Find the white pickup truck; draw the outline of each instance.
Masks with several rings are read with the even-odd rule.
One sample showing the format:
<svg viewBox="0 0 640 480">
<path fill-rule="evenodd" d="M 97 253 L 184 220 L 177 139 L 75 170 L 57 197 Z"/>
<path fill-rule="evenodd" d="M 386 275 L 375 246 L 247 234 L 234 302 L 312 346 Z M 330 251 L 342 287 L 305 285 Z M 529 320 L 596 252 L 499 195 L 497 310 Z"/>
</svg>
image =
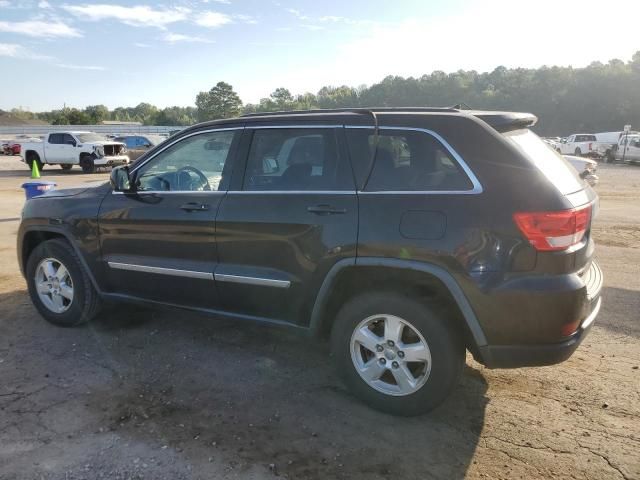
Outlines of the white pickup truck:
<svg viewBox="0 0 640 480">
<path fill-rule="evenodd" d="M 633 163 L 640 162 L 640 134 L 629 134 L 621 137 L 613 152 L 614 159 L 618 161 L 623 161 L 626 163 Z"/>
<path fill-rule="evenodd" d="M 35 161 L 40 169 L 45 165 L 60 165 L 63 170 L 69 170 L 75 165 L 79 165 L 85 173 L 93 173 L 97 167 L 123 165 L 128 164 L 130 160 L 126 152 L 126 147 L 124 143 L 111 141 L 96 133 L 80 131 L 69 131 L 65 132 L 57 132 L 46 135 L 43 141 L 21 143 L 21 158 L 31 169 Z"/>
<path fill-rule="evenodd" d="M 599 156 L 596 149 L 597 139 L 594 134 L 573 134 L 566 138 L 561 140 L 557 145 L 558 152 L 564 155 L 587 156 Z"/>
</svg>

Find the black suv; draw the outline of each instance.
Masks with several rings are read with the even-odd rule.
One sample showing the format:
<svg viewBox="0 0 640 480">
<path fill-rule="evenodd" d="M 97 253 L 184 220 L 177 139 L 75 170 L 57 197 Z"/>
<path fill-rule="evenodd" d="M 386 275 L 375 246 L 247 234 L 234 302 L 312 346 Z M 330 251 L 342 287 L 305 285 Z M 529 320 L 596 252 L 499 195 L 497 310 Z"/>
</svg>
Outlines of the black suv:
<svg viewBox="0 0 640 480">
<path fill-rule="evenodd" d="M 565 160 L 528 129 L 537 121 L 533 114 L 417 108 L 387 109 L 382 108 L 260 114 L 199 124 L 187 129 L 144 154 L 134 167 L 113 169 L 110 182 L 91 188 L 58 190 L 26 202 L 18 238 L 18 256 L 35 307 L 50 322 L 68 327 L 88 321 L 97 313 L 102 300 L 132 301 L 182 307 L 228 317 L 293 326 L 329 338 L 337 369 L 354 393 L 378 409 L 407 416 L 432 409 L 452 391 L 465 362 L 465 348 L 486 367 L 503 368 L 553 364 L 567 359 L 583 339 L 599 311 L 602 274 L 593 259 L 592 220 L 598 205 L 596 195 Z"/>
</svg>

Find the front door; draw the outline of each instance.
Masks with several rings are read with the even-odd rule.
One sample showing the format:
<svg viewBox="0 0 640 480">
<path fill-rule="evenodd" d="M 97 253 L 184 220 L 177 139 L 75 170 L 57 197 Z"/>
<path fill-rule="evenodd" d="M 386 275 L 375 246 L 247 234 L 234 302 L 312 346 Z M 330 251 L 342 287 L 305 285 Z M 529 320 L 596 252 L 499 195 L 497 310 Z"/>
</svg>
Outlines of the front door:
<svg viewBox="0 0 640 480">
<path fill-rule="evenodd" d="M 194 132 L 177 140 L 133 170 L 132 177 L 135 191 L 131 193 L 114 192 L 106 197 L 101 206 L 99 214 L 100 241 L 108 291 L 166 303 L 206 308 L 217 306 L 217 298 L 213 276 L 217 258 L 215 239 L 215 216 L 227 188 L 235 151 L 241 133 L 240 129 Z"/>
<path fill-rule="evenodd" d="M 225 309 L 236 313 L 305 325 L 309 319 L 308 314 L 323 279 L 331 267 L 342 258 L 355 256 L 357 238 L 358 202 L 351 169 L 344 151 L 341 128 L 265 127 L 246 128 L 244 145 L 248 145 L 244 178 L 236 182 L 222 201 L 216 221 L 219 262 L 215 272 L 216 285 Z"/>
</svg>

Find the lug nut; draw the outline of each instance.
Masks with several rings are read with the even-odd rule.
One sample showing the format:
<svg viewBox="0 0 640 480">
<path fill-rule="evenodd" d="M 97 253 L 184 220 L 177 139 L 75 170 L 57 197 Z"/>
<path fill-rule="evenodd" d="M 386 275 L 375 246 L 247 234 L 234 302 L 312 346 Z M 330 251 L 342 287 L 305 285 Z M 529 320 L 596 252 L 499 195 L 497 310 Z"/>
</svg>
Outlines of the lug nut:
<svg viewBox="0 0 640 480">
<path fill-rule="evenodd" d="M 399 351 L 397 355 L 398 355 L 399 358 L 404 358 L 405 355 L 403 351 Z"/>
<path fill-rule="evenodd" d="M 386 360 L 385 358 L 381 358 L 380 361 L 381 364 L 384 365 L 386 364 Z"/>
<path fill-rule="evenodd" d="M 398 362 L 393 361 L 395 362 L 392 363 L 392 367 L 394 368 L 398 368 L 399 366 Z"/>
<path fill-rule="evenodd" d="M 376 351 L 378 352 L 382 352 L 384 349 L 382 345 L 377 345 L 376 347 Z"/>
<path fill-rule="evenodd" d="M 392 340 L 388 340 L 387 343 L 389 347 L 393 347 L 394 346 L 394 342 Z"/>
</svg>

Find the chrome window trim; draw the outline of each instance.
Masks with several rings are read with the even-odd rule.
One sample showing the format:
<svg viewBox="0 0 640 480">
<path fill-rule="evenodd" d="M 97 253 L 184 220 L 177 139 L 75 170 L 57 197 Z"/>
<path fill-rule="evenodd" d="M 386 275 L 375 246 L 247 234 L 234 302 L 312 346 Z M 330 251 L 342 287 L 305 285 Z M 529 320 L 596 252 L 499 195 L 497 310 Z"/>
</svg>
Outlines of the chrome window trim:
<svg viewBox="0 0 640 480">
<path fill-rule="evenodd" d="M 167 194 L 172 195 L 179 194 L 184 195 L 207 194 L 218 194 L 223 195 L 227 193 L 227 191 L 210 190 L 208 191 L 185 191 L 175 190 L 171 191 L 155 190 L 148 190 L 132 192 L 113 191 L 112 189 L 112 194 L 117 195 L 122 195 L 126 194 L 133 195 L 147 195 L 151 194 L 155 195 L 162 194 Z"/>
<path fill-rule="evenodd" d="M 184 270 L 161 267 L 157 267 L 116 262 L 107 262 L 109 267 L 115 269 L 140 272 L 183 277 L 211 280 L 215 279 L 213 273 L 197 271 Z"/>
<path fill-rule="evenodd" d="M 483 188 L 476 176 L 464 160 L 443 137 L 436 132 L 428 129 L 413 127 L 389 126 L 379 126 L 380 131 L 388 130 L 401 131 L 415 131 L 425 133 L 432 136 L 442 144 L 458 163 L 473 185 L 470 190 L 448 190 L 392 191 L 358 191 L 358 194 L 366 194 L 364 195 L 377 194 L 407 195 L 414 194 L 447 195 L 453 194 L 460 195 L 480 194 L 483 193 Z M 354 126 L 344 125 L 348 129 L 369 129 L 373 130 L 374 126 Z"/>
<path fill-rule="evenodd" d="M 316 195 L 320 194 L 331 195 L 355 195 L 358 193 L 354 190 L 337 191 L 331 190 L 230 190 L 226 193 L 231 194 L 250 194 L 248 195 L 257 194 L 311 194 Z"/>
<path fill-rule="evenodd" d="M 189 191 L 147 191 L 135 192 L 139 194 L 191 194 L 214 193 L 252 194 L 333 194 L 349 195 L 354 193 L 366 195 L 411 195 L 418 194 L 441 195 L 473 195 L 483 193 L 483 187 L 476 176 L 468 165 L 452 146 L 439 134 L 432 130 L 414 127 L 392 126 L 380 126 L 379 130 L 417 131 L 430 135 L 440 142 L 453 157 L 472 183 L 472 188 L 468 190 L 438 190 L 366 191 L 267 191 L 257 191 L 240 190 L 195 192 Z M 326 128 L 367 129 L 373 130 L 375 127 L 368 125 L 324 124 L 320 125 L 307 124 L 303 125 L 297 124 L 267 125 L 245 125 L 236 127 L 213 128 L 197 131 L 179 138 L 165 146 L 131 171 L 133 173 L 170 147 L 180 141 L 195 135 L 217 132 L 240 130 L 279 129 L 319 129 Z M 112 194 L 123 194 L 127 192 L 117 192 L 112 190 Z"/>
<path fill-rule="evenodd" d="M 162 147 L 162 149 L 152 155 L 139 165 L 136 165 L 134 169 L 131 170 L 131 174 L 135 172 L 150 161 L 169 148 L 179 142 L 187 138 L 197 135 L 209 133 L 228 131 L 240 130 L 244 130 L 246 126 L 241 126 L 235 127 L 215 128 L 204 130 L 199 130 L 178 138 L 173 141 Z"/>
<path fill-rule="evenodd" d="M 265 286 L 279 288 L 290 288 L 291 282 L 287 280 L 281 280 L 265 278 L 236 275 L 226 274 L 220 274 L 216 273 L 214 277 L 216 281 L 250 285 L 261 286 Z"/>
</svg>

